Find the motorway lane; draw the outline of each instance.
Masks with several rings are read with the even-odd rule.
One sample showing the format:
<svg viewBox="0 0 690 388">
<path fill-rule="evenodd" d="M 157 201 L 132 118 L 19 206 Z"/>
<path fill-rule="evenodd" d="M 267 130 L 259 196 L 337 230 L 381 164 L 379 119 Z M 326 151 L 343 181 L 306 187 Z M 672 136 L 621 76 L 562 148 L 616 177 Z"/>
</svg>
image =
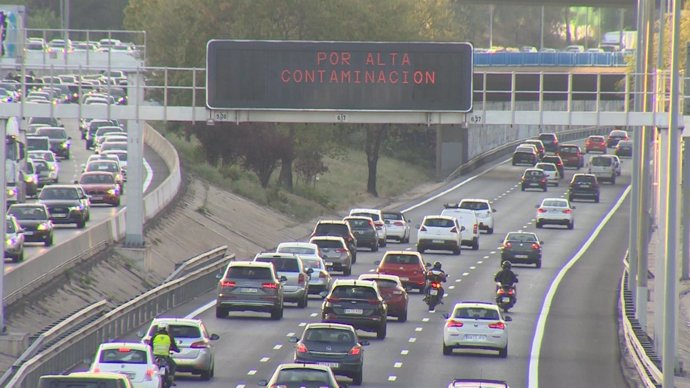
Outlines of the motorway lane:
<svg viewBox="0 0 690 388">
<path fill-rule="evenodd" d="M 26 243 L 25 248 L 25 261 L 31 260 L 55 248 L 60 242 L 65 241 L 85 232 L 90 226 L 95 225 L 108 218 L 115 216 L 120 209 L 126 206 L 126 194 L 122 196 L 121 206 L 117 208 L 106 205 L 91 205 L 91 219 L 86 225 L 86 229 L 79 230 L 73 225 L 56 225 L 55 232 L 55 241 L 53 247 L 45 247 L 39 243 Z M 79 178 L 83 164 L 93 152 L 85 149 L 85 141 L 81 139 L 76 118 L 63 120 L 69 136 L 72 136 L 71 158 L 60 162 L 59 184 L 69 184 Z M 144 186 L 147 192 L 154 189 L 169 175 L 168 169 L 161 157 L 154 152 L 146 145 L 144 150 L 145 168 L 145 179 Z M 5 273 L 11 272 L 19 263 L 5 262 Z M 30 199 L 26 202 L 37 201 L 34 199 Z M 125 192 L 127 193 L 127 183 Z"/>
<path fill-rule="evenodd" d="M 535 229 L 533 221 L 536 206 L 544 197 L 562 197 L 573 170 L 568 171 L 560 187 L 550 187 L 548 192 L 521 192 L 516 184 L 523 168 L 503 164 L 448 194 L 407 212 L 416 227 L 424 215 L 439 213 L 444 202 L 454 202 L 464 197 L 491 198 L 497 210 L 495 235 L 481 235 L 479 251 L 464 250 L 460 256 L 430 252 L 425 255 L 426 261 L 440 260 L 449 274 L 446 303 L 433 313 L 427 312 L 419 294 L 411 294 L 409 320 L 403 324 L 390 320 L 387 339 L 381 341 L 375 340 L 373 334 L 362 332 L 362 336 L 370 339 L 371 345 L 365 349 L 364 386 L 377 387 L 399 386 L 403 387 L 444 386 L 454 377 L 488 377 L 505 379 L 514 387 L 527 387 L 527 374 L 533 333 L 542 302 L 549 285 L 560 269 L 580 247 L 604 214 L 620 196 L 629 181 L 629 163 L 624 163 L 624 173 L 615 186 L 602 185 L 602 200 L 600 204 L 577 202 L 575 231 L 562 228 Z M 514 320 L 510 324 L 510 342 L 508 359 L 500 359 L 492 352 L 470 353 L 458 350 L 454 356 L 442 356 L 441 349 L 443 319 L 440 315 L 452 307 L 452 300 L 493 300 L 493 275 L 498 268 L 500 253 L 497 247 L 506 232 L 520 229 L 535 230 L 545 242 L 543 268 L 518 267 L 516 271 L 520 277 L 518 305 L 509 314 Z M 293 347 L 286 340 L 293 333 L 299 334 L 306 323 L 319 321 L 320 301 L 312 299 L 306 310 L 288 307 L 282 322 L 271 322 L 264 314 L 232 313 L 230 319 L 215 319 L 213 307 L 200 315 L 211 331 L 222 336 L 218 343 L 216 378 L 210 382 L 201 382 L 194 378 L 181 378 L 177 386 L 184 387 L 254 386 L 262 378 L 267 378 L 279 363 L 291 361 Z M 352 273 L 358 274 L 373 271 L 375 262 L 383 254 L 360 251 Z M 591 360 L 601 367 L 596 370 L 620 374 L 617 357 Z M 544 350 L 558 352 L 573 344 L 550 335 L 545 338 Z M 614 314 L 611 302 L 615 297 L 609 293 L 603 297 L 595 293 L 586 299 Z M 580 322 L 572 320 L 558 323 L 562 330 L 575 330 Z M 389 243 L 387 250 L 414 249 L 412 244 Z M 626 239 L 604 239 L 601 244 L 618 244 Z M 571 276 L 574 284 L 581 284 L 580 276 L 576 270 Z M 616 228 L 625 229 L 626 221 L 615 219 Z M 616 256 L 613 265 L 620 267 L 620 256 Z M 596 293 L 599 288 L 589 287 L 587 291 Z M 584 363 L 581 367 L 586 370 L 592 363 Z M 602 346 L 610 347 L 610 342 L 601 341 Z M 208 295 L 203 301 L 210 300 L 214 295 Z M 592 380 L 599 375 L 592 372 Z M 547 323 L 547 334 L 552 327 Z M 553 377 L 545 376 L 547 382 Z"/>
</svg>

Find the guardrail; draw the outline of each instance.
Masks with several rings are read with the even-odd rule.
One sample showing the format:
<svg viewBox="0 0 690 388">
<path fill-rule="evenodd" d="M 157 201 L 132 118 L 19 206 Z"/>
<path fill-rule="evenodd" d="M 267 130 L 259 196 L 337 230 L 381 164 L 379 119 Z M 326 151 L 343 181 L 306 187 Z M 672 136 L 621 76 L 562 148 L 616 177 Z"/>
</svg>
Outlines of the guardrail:
<svg viewBox="0 0 690 388">
<path fill-rule="evenodd" d="M 663 375 L 661 371 L 661 361 L 655 351 L 650 339 L 635 317 L 635 307 L 631 292 L 628 288 L 628 273 L 627 252 L 624 261 L 624 273 L 621 278 L 620 293 L 620 303 L 622 315 L 624 339 L 636 369 L 645 387 L 650 388 L 662 387 Z"/>
<path fill-rule="evenodd" d="M 591 53 L 553 52 L 521 52 L 517 53 L 507 52 L 499 52 L 495 53 L 474 53 L 474 64 L 479 67 L 492 66 L 535 66 L 552 67 L 556 66 L 561 67 L 583 67 L 590 66 L 623 67 L 627 66 L 626 57 L 623 53 L 618 52 L 604 53 Z"/>
<path fill-rule="evenodd" d="M 193 271 L 196 268 L 205 265 L 209 261 L 214 259 L 219 254 L 225 255 L 227 251 L 227 245 L 224 245 L 214 249 L 196 256 L 186 261 L 176 268 L 163 282 L 164 283 L 170 282 L 176 278 L 183 276 L 184 273 Z"/>
<path fill-rule="evenodd" d="M 3 302 L 8 305 L 17 300 L 27 293 L 44 284 L 44 280 L 70 268 L 82 261 L 88 259 L 91 255 L 124 237 L 126 208 L 120 210 L 113 218 L 103 221 L 87 229 L 79 235 L 69 240 L 57 244 L 44 254 L 31 260 L 25 261 L 14 267 L 4 278 L 4 297 Z M 144 128 L 144 141 L 158 154 L 162 157 L 168 167 L 170 174 L 158 187 L 144 197 L 144 207 L 145 221 L 150 220 L 170 203 L 178 193 L 182 180 L 178 154 L 174 147 L 161 135 L 147 124 Z"/>
<path fill-rule="evenodd" d="M 34 388 L 38 386 L 38 381 L 41 375 L 60 373 L 92 357 L 98 346 L 102 343 L 122 336 L 137 329 L 159 315 L 213 289 L 218 282 L 217 274 L 224 269 L 228 262 L 235 259 L 233 254 L 222 258 L 179 279 L 171 281 L 145 293 L 108 313 L 59 341 L 49 348 L 41 352 L 22 365 L 12 379 L 7 383 L 6 388 Z"/>
</svg>

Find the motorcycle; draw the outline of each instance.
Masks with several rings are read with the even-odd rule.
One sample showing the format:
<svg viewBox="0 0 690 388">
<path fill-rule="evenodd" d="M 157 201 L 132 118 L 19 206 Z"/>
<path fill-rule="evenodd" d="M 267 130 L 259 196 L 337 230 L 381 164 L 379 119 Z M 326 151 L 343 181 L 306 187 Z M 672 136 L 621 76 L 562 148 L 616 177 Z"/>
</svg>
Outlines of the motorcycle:
<svg viewBox="0 0 690 388">
<path fill-rule="evenodd" d="M 428 306 L 428 310 L 432 312 L 438 304 L 442 303 L 442 299 L 444 294 L 444 291 L 440 281 L 431 281 L 427 288 L 426 294 L 425 301 Z"/>
<path fill-rule="evenodd" d="M 508 312 L 515 304 L 517 300 L 516 295 L 516 289 L 515 285 L 505 285 L 498 282 L 496 284 L 496 303 L 504 312 Z"/>
<path fill-rule="evenodd" d="M 161 378 L 163 381 L 163 388 L 168 388 L 173 386 L 174 376 L 171 372 L 171 369 L 167 359 L 161 356 L 156 356 L 155 360 L 160 372 Z"/>
</svg>

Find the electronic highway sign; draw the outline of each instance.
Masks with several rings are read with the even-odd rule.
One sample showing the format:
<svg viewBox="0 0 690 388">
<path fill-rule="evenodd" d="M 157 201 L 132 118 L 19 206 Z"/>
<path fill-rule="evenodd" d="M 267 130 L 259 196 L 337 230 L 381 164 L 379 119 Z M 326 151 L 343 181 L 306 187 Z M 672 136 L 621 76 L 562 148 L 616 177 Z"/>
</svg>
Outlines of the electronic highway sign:
<svg viewBox="0 0 690 388">
<path fill-rule="evenodd" d="M 209 109 L 244 110 L 322 110 L 448 112 L 468 112 L 472 110 L 473 72 L 473 46 L 468 43 L 444 42 L 355 42 L 210 40 L 207 45 L 206 103 Z"/>
</svg>

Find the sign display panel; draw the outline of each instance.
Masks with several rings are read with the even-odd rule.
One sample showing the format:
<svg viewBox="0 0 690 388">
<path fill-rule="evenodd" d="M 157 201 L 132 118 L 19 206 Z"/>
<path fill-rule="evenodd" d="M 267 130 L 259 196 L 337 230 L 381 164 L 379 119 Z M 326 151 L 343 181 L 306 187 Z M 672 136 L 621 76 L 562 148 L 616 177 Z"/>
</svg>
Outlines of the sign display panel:
<svg viewBox="0 0 690 388">
<path fill-rule="evenodd" d="M 472 110 L 473 49 L 470 43 L 407 42 L 342 42 L 210 40 L 207 46 L 207 106 L 211 109 L 310 110 L 431 111 L 467 112 Z"/>
</svg>

